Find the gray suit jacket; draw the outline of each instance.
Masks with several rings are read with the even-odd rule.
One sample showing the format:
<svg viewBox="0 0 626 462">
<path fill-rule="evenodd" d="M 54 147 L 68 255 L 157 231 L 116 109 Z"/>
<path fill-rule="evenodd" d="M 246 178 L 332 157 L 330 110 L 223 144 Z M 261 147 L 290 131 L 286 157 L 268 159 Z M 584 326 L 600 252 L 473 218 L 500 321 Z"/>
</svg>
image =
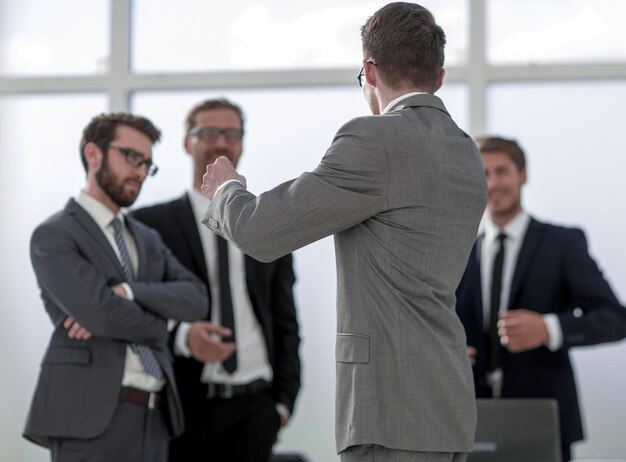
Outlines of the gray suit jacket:
<svg viewBox="0 0 626 462">
<path fill-rule="evenodd" d="M 74 200 L 70 200 L 64 210 L 52 216 L 35 230 L 31 239 L 31 258 L 45 307 L 54 326 L 53 334 L 41 365 L 41 370 L 23 436 L 41 445 L 48 446 L 50 437 L 78 438 L 93 438 L 102 433 L 112 419 L 119 399 L 128 342 L 134 342 L 150 346 L 160 364 L 167 380 L 166 393 L 171 432 L 175 435 L 182 433 L 183 421 L 168 348 L 167 318 L 192 321 L 204 317 L 207 307 L 206 291 L 202 283 L 176 260 L 162 242 L 157 232 L 130 217 L 125 221 L 136 242 L 139 260 L 139 272 L 135 281 L 129 283 L 134 294 L 134 302 L 117 296 L 110 287 L 125 280 L 122 267 L 112 247 L 96 223 Z M 62 323 L 69 315 L 94 335 L 89 341 L 70 340 Z"/>
<path fill-rule="evenodd" d="M 334 233 L 337 265 L 336 412 L 336 443 L 338 452 L 356 444 L 378 444 L 391 448 L 416 451 L 471 451 L 476 423 L 473 384 L 463 328 L 455 313 L 455 293 L 469 255 L 486 202 L 486 182 L 480 157 L 471 138 L 456 126 L 438 97 L 418 94 L 402 101 L 386 115 L 357 118 L 343 125 L 317 169 L 255 197 L 235 182 L 222 188 L 211 203 L 204 222 L 257 259 L 268 261 Z"/>
</svg>

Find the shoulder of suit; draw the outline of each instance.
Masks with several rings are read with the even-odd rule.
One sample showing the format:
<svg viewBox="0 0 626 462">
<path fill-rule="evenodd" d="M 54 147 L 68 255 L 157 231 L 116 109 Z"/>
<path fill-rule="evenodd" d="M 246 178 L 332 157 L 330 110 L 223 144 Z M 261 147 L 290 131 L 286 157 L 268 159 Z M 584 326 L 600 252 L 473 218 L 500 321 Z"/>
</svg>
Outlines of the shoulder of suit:
<svg viewBox="0 0 626 462">
<path fill-rule="evenodd" d="M 578 241 L 582 240 L 586 241 L 586 236 L 582 228 L 577 227 L 565 226 L 565 225 L 539 221 L 535 219 L 531 219 L 531 223 L 529 225 L 529 230 L 533 227 L 534 231 L 540 232 L 547 238 L 556 245 L 562 244 L 566 247 L 573 241 Z"/>
<path fill-rule="evenodd" d="M 181 207 L 187 199 L 185 194 L 185 196 L 165 202 L 158 203 L 131 210 L 129 215 L 141 221 L 149 219 L 152 217 L 156 218 L 163 215 L 163 214 Z"/>
<path fill-rule="evenodd" d="M 531 217 L 531 224 L 536 227 L 542 228 L 548 231 L 559 233 L 585 233 L 580 227 L 574 226 L 567 226 L 567 225 L 541 221 Z"/>
</svg>

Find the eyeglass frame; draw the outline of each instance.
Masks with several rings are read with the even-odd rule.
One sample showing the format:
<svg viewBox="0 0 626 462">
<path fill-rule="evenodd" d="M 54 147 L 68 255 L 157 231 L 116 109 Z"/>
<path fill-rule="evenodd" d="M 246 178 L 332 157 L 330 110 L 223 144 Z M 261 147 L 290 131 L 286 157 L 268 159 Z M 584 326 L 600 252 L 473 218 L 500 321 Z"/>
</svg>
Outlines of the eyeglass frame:
<svg viewBox="0 0 626 462">
<path fill-rule="evenodd" d="M 132 166 L 137 168 L 141 167 L 146 166 L 146 171 L 148 176 L 154 176 L 158 171 L 158 166 L 153 163 L 152 159 L 144 159 L 143 154 L 131 148 L 115 146 L 110 144 L 104 144 L 98 146 L 103 150 L 107 150 L 111 148 L 115 149 L 123 155 L 128 164 Z"/>
<path fill-rule="evenodd" d="M 363 87 L 363 79 L 365 76 L 364 67 L 363 65 L 357 76 L 357 80 L 361 88 Z M 376 63 L 370 60 L 366 60 L 366 62 L 375 66 L 377 65 Z"/>
<path fill-rule="evenodd" d="M 243 130 L 240 128 L 228 128 L 210 127 L 212 126 L 204 127 L 197 126 L 192 128 L 187 132 L 187 136 L 192 137 L 197 137 L 207 141 L 213 142 L 217 141 L 220 135 L 224 136 L 225 140 L 232 143 L 241 142 L 243 138 Z M 200 133 L 204 131 L 212 131 L 213 135 L 207 135 Z"/>
</svg>

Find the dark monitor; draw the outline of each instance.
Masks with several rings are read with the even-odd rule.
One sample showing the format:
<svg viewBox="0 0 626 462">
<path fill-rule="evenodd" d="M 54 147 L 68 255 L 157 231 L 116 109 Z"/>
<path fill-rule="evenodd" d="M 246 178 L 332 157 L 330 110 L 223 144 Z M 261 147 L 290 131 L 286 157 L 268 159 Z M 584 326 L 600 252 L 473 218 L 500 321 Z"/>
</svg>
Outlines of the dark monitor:
<svg viewBox="0 0 626 462">
<path fill-rule="evenodd" d="M 561 448 L 558 404 L 555 400 L 545 399 L 477 399 L 477 427 L 475 439 L 474 450 L 468 457 L 468 462 L 561 462 Z"/>
</svg>

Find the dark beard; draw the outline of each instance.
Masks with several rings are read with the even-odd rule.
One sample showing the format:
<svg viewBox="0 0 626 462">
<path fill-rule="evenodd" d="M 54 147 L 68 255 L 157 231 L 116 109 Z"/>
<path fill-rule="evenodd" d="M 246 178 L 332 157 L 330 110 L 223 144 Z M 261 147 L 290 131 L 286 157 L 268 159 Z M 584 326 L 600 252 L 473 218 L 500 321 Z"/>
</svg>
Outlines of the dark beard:
<svg viewBox="0 0 626 462">
<path fill-rule="evenodd" d="M 138 196 L 138 193 L 134 195 L 124 193 L 124 181 L 122 181 L 113 173 L 109 167 L 106 155 L 103 159 L 103 163 L 100 169 L 96 174 L 95 177 L 98 184 L 111 200 L 120 207 L 128 207 L 134 203 Z"/>
</svg>

